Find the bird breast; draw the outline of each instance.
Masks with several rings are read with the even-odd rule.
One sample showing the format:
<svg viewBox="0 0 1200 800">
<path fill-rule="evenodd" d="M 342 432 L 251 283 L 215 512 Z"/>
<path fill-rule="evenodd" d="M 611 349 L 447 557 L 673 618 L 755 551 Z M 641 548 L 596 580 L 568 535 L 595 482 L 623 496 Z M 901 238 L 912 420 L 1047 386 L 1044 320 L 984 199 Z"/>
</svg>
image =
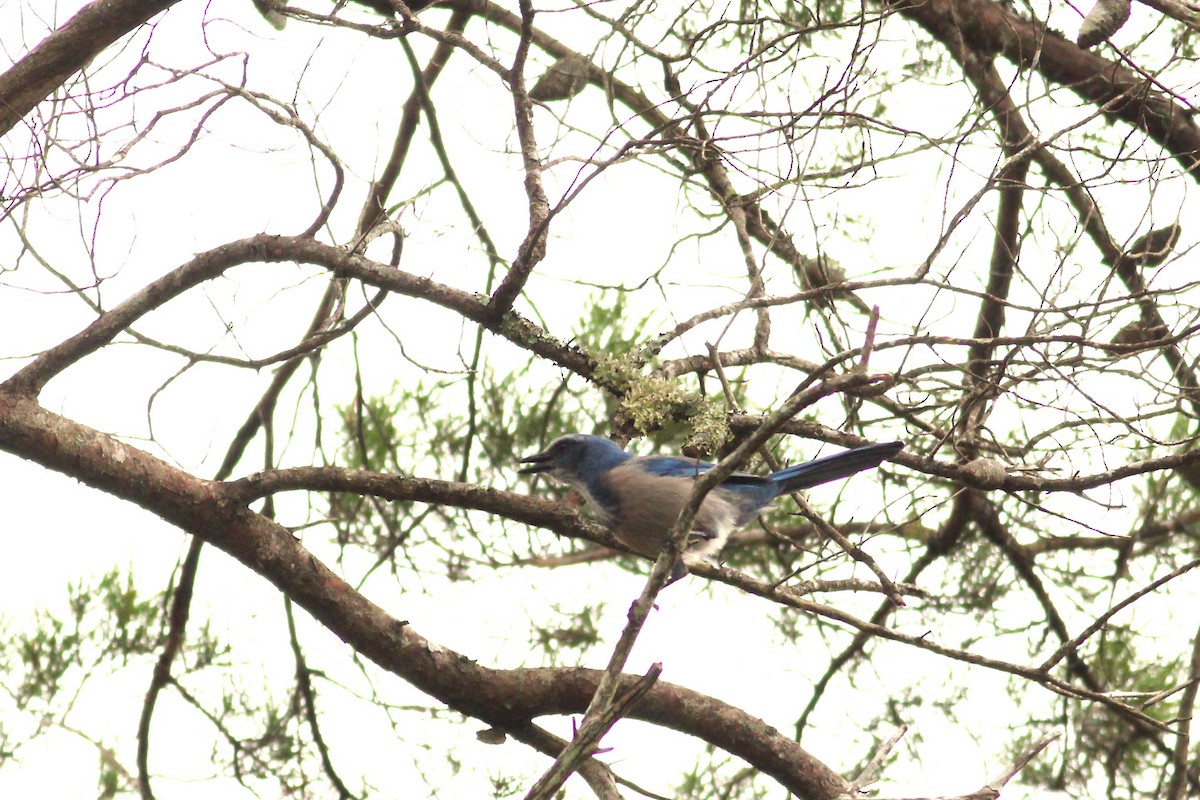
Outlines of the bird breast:
<svg viewBox="0 0 1200 800">
<path fill-rule="evenodd" d="M 694 489 L 694 479 L 689 477 L 661 476 L 645 472 L 633 465 L 612 469 L 605 477 L 607 486 L 618 505 L 613 517 L 612 532 L 633 550 L 648 556 L 656 555 Z M 698 536 L 698 542 L 688 550 L 703 550 L 705 554 L 715 554 L 725 542 L 737 522 L 737 508 L 721 496 L 719 489 L 707 495 L 691 528 Z"/>
</svg>

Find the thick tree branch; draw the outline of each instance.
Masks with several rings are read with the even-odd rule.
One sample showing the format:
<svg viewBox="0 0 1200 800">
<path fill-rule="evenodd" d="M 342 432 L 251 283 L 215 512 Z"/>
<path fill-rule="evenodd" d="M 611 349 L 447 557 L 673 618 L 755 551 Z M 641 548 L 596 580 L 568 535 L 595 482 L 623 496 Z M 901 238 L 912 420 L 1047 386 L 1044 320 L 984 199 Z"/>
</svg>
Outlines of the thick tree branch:
<svg viewBox="0 0 1200 800">
<path fill-rule="evenodd" d="M 500 728 L 522 726 L 540 715 L 581 713 L 592 699 L 601 673 L 595 670 L 563 668 L 492 669 L 421 637 L 405 622 L 396 620 L 355 590 L 302 547 L 287 529 L 246 508 L 223 484 L 197 479 L 138 449 L 41 408 L 31 398 L 0 389 L 0 448 L 141 506 L 171 524 L 214 545 L 278 587 L 289 598 L 367 658 L 454 709 Z M 650 688 L 628 715 L 693 735 L 741 757 L 801 797 L 818 800 L 840 796 L 846 783 L 835 773 L 782 734 L 736 708 L 675 685 L 659 683 Z M 640 679 L 629 675 L 621 683 L 626 691 Z"/>
<path fill-rule="evenodd" d="M 1200 179 L 1200 129 L 1193 120 L 1192 110 L 1174 101 L 1140 75 L 1124 66 L 1082 49 L 1061 35 L 1033 21 L 1022 18 L 1011 7 L 992 0 L 904 0 L 892 6 L 953 51 L 965 43 L 978 53 L 1001 55 L 1019 67 L 1035 69 L 1051 83 L 1067 87 L 1111 118 L 1119 119 L 1135 129 L 1143 131 L 1172 155 L 1192 177 Z"/>
<path fill-rule="evenodd" d="M 5 134 L 37 105 L 119 38 L 173 5 L 178 0 L 97 0 L 82 9 L 64 25 L 51 34 L 0 76 L 0 137 Z"/>
</svg>

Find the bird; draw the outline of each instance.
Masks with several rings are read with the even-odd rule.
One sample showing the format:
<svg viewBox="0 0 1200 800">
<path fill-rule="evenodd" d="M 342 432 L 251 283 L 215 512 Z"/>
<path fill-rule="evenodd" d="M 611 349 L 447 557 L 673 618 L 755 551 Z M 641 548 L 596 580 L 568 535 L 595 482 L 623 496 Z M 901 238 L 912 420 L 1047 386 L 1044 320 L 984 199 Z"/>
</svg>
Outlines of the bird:
<svg viewBox="0 0 1200 800">
<path fill-rule="evenodd" d="M 598 435 L 575 433 L 556 438 L 544 451 L 521 459 L 518 473 L 530 475 L 544 474 L 577 490 L 605 527 L 635 553 L 656 558 L 692 491 L 694 480 L 715 464 L 686 457 L 660 456 L 635 457 L 610 440 Z M 736 472 L 708 492 L 693 522 L 683 560 L 675 565 L 669 584 L 687 575 L 687 566 L 717 556 L 733 532 L 741 528 L 782 495 L 849 476 L 875 467 L 904 448 L 902 441 L 866 445 L 794 465 L 765 476 Z"/>
</svg>

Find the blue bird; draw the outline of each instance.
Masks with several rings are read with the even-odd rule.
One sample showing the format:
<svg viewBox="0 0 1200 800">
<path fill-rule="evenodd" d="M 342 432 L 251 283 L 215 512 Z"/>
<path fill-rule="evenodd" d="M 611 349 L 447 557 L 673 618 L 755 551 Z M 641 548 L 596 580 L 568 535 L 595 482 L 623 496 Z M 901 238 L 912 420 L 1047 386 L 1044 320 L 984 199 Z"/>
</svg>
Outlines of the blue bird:
<svg viewBox="0 0 1200 800">
<path fill-rule="evenodd" d="M 684 457 L 654 456 L 636 458 L 605 437 L 583 434 L 570 434 L 557 439 L 544 451 L 520 460 L 522 474 L 544 473 L 577 490 L 597 514 L 601 523 L 634 552 L 655 558 L 693 490 L 695 477 L 712 468 L 714 464 Z M 766 477 L 736 472 L 708 493 L 697 513 L 685 552 L 685 564 L 717 555 L 732 533 L 744 526 L 782 495 L 848 476 L 875 467 L 904 448 L 903 442 L 893 442 L 867 445 L 785 468 Z M 678 564 L 672 576 L 672 582 L 686 574 L 686 566 Z"/>
</svg>

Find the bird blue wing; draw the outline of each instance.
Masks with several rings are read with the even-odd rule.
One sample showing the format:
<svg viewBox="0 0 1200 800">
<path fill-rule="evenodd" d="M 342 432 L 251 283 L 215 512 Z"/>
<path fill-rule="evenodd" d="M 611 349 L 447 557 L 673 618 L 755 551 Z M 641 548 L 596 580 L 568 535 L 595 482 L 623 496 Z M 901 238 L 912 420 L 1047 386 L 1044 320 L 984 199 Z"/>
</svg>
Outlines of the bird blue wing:
<svg viewBox="0 0 1200 800">
<path fill-rule="evenodd" d="M 700 460 L 667 456 L 652 456 L 633 459 L 637 467 L 643 471 L 655 475 L 673 477 L 694 477 L 711 469 L 715 465 Z"/>
<path fill-rule="evenodd" d="M 648 473 L 661 476 L 693 478 L 711 469 L 714 463 L 691 459 L 667 456 L 651 456 L 634 459 L 636 466 Z M 772 483 L 771 478 L 738 472 L 729 476 L 723 483 L 727 485 L 752 485 L 757 486 Z"/>
</svg>

